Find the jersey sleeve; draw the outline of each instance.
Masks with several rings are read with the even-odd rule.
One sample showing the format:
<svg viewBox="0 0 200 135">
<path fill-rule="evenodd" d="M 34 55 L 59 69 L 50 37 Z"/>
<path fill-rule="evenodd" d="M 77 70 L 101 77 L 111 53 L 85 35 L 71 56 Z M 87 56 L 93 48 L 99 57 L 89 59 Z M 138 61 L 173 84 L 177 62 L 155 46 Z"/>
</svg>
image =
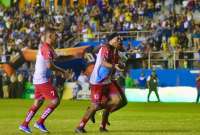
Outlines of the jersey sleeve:
<svg viewBox="0 0 200 135">
<path fill-rule="evenodd" d="M 101 54 L 102 59 L 107 60 L 108 60 L 109 56 L 109 52 L 108 48 L 103 46 L 101 49 L 100 56 Z"/>
<path fill-rule="evenodd" d="M 44 46 L 41 48 L 41 53 L 45 60 L 53 60 L 55 57 L 54 53 L 55 55 L 55 53 L 51 48 Z"/>
</svg>

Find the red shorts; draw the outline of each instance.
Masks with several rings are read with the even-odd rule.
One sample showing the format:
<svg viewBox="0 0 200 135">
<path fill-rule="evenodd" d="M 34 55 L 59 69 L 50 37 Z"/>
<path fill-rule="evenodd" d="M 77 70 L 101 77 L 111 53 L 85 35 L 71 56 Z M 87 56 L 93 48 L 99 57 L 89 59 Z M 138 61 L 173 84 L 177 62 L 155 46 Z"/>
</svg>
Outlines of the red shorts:
<svg viewBox="0 0 200 135">
<path fill-rule="evenodd" d="M 119 85 L 118 85 L 116 81 L 112 81 L 108 86 L 109 92 L 109 97 L 111 95 L 120 94 L 121 95 L 123 91 Z"/>
<path fill-rule="evenodd" d="M 91 85 L 91 99 L 92 103 L 99 104 L 105 103 L 108 99 L 108 95 L 106 93 L 106 89 L 107 91 L 106 87 L 109 85 Z"/>
<path fill-rule="evenodd" d="M 35 84 L 35 99 L 45 99 L 43 98 L 47 99 L 51 99 L 50 100 L 58 98 L 57 92 L 55 88 L 51 83 L 52 82 L 46 82 L 48 83 L 40 84 Z"/>
<path fill-rule="evenodd" d="M 112 81 L 110 84 L 102 85 L 91 85 L 91 101 L 94 103 L 105 103 L 109 98 L 109 96 L 116 95 L 116 94 L 121 95 L 123 94 L 123 91 L 117 83 L 116 81 Z"/>
</svg>

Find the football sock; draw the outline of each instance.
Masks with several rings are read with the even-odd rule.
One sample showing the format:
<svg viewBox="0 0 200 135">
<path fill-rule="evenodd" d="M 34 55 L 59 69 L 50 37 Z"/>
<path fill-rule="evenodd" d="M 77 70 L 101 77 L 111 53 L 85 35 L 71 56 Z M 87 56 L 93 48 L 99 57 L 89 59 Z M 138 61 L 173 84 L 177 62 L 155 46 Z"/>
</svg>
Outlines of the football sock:
<svg viewBox="0 0 200 135">
<path fill-rule="evenodd" d="M 24 126 L 28 126 L 28 125 L 33 117 L 34 117 L 35 114 L 38 110 L 40 108 L 34 105 L 29 109 L 29 110 L 24 121 L 22 125 Z"/>
<path fill-rule="evenodd" d="M 45 123 L 44 122 L 51 113 L 53 112 L 57 105 L 51 104 L 50 104 L 45 110 L 38 121 L 37 122 L 37 123 L 41 124 Z"/>
</svg>

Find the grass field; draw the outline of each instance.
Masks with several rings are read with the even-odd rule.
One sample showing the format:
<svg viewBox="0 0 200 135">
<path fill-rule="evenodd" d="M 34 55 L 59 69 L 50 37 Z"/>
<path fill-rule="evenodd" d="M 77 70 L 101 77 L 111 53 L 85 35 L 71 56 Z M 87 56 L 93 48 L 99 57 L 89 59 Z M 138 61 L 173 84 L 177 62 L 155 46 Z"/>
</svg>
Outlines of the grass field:
<svg viewBox="0 0 200 135">
<path fill-rule="evenodd" d="M 99 133 L 99 125 L 101 117 L 100 113 L 96 114 L 97 121 L 95 125 L 89 122 L 86 127 L 87 133 L 89 135 L 105 134 L 112 135 L 200 135 L 200 104 L 184 103 L 129 103 L 125 108 L 119 111 L 112 114 L 110 118 L 111 125 L 112 126 L 108 127 L 109 131 L 108 133 Z M 46 122 L 46 125 L 50 131 L 52 135 L 71 135 L 75 134 L 74 129 L 79 122 L 85 111 L 85 110 L 89 103 L 88 101 L 62 101 L 61 104 L 53 114 L 49 118 Z M 24 118 L 28 108 L 29 108 L 33 101 L 31 100 L 0 100 L 0 135 L 21 135 L 25 134 L 18 130 L 18 127 Z M 39 115 L 44 108 L 40 108 L 42 109 L 37 113 L 36 117 L 32 121 L 30 127 L 31 127 L 34 135 L 40 135 L 41 133 L 37 130 L 33 128 L 34 122 L 38 119 Z"/>
</svg>

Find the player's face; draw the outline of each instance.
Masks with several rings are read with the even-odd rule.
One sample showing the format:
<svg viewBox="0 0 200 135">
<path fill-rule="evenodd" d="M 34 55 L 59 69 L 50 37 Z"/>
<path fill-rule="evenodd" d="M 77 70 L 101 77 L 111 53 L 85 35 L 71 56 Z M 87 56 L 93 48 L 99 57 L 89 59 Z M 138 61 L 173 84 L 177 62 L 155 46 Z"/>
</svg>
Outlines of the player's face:
<svg viewBox="0 0 200 135">
<path fill-rule="evenodd" d="M 54 33 L 49 33 L 49 37 L 48 37 L 52 46 L 54 46 L 56 39 L 56 34 Z"/>
<path fill-rule="evenodd" d="M 118 36 L 114 38 L 111 40 L 111 45 L 116 48 L 118 48 L 116 49 L 120 48 L 121 44 L 121 40 L 120 36 Z"/>
</svg>

